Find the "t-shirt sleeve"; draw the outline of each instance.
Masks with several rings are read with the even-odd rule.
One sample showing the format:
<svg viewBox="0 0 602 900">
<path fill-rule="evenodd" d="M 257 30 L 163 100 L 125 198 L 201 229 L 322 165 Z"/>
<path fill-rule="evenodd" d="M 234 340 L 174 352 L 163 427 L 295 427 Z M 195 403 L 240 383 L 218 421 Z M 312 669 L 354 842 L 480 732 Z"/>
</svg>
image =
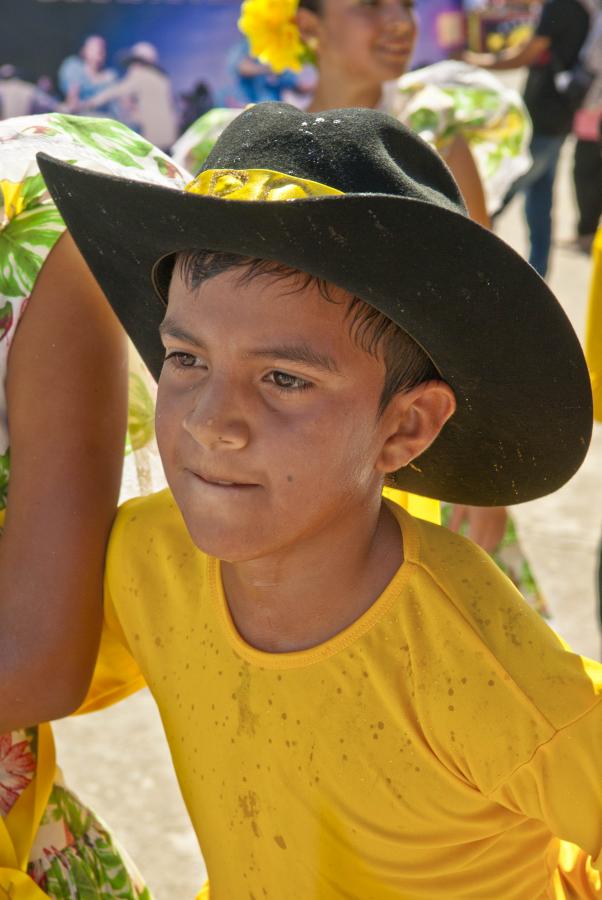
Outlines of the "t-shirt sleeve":
<svg viewBox="0 0 602 900">
<path fill-rule="evenodd" d="M 581 848 L 590 856 L 594 867 L 602 869 L 602 677 L 600 667 L 583 659 L 585 675 L 591 682 L 597 696 L 590 707 L 557 731 L 536 749 L 531 758 L 518 767 L 489 794 L 492 799 L 515 812 L 544 822 L 556 836 Z"/>
<path fill-rule="evenodd" d="M 145 686 L 145 681 L 135 660 L 130 652 L 129 647 L 117 615 L 110 591 L 109 571 L 105 577 L 104 620 L 98 656 L 91 684 L 87 696 L 77 714 L 92 712 L 109 706 L 123 699 Z"/>
</svg>

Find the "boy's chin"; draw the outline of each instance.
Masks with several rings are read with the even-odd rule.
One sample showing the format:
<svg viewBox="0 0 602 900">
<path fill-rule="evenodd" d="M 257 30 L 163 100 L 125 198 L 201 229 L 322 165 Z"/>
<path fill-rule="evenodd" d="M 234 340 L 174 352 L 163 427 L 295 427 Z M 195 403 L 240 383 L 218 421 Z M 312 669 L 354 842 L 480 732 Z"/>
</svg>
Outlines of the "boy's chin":
<svg viewBox="0 0 602 900">
<path fill-rule="evenodd" d="M 257 540 L 257 536 L 243 531 L 239 532 L 232 528 L 223 530 L 209 527 L 206 521 L 200 524 L 195 521 L 190 521 L 184 513 L 185 523 L 190 536 L 197 549 L 206 554 L 227 563 L 237 563 L 259 558 L 269 552 Z"/>
</svg>

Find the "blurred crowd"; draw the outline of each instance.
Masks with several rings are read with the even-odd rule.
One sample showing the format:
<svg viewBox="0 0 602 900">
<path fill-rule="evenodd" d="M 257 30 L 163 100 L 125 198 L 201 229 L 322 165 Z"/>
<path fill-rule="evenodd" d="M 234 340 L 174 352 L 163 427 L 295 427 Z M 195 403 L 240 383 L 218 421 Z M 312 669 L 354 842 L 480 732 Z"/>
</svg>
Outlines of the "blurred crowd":
<svg viewBox="0 0 602 900">
<path fill-rule="evenodd" d="M 600 135 L 602 112 L 602 28 L 598 0 L 575 0 L 575 9 L 567 7 L 567 19 L 562 38 L 545 45 L 545 14 L 538 0 L 450 0 L 449 11 L 430 13 L 432 0 L 417 3 L 423 31 L 433 30 L 442 49 L 452 55 L 462 54 L 463 45 L 470 48 L 462 58 L 483 68 L 499 69 L 524 68 L 528 74 L 524 98 L 535 127 L 531 150 L 534 161 L 531 171 L 518 181 L 504 203 L 523 190 L 526 196 L 526 213 L 532 241 L 531 261 L 545 277 L 551 245 L 551 208 L 556 167 L 563 142 L 571 133 L 575 137 L 574 182 L 579 221 L 571 247 L 589 254 L 602 210 L 602 161 Z M 316 75 L 313 65 L 304 66 L 302 72 L 285 71 L 277 73 L 251 55 L 246 38 L 240 39 L 227 53 L 228 84 L 213 85 L 206 80 L 195 81 L 187 92 L 176 93 L 155 45 L 142 40 L 108 58 L 107 42 L 101 34 L 91 34 L 59 66 L 57 72 L 30 79 L 15 60 L 0 64 L 0 119 L 53 111 L 116 118 L 168 153 L 180 135 L 212 107 L 240 107 L 250 103 L 282 99 L 305 106 L 315 89 Z"/>
<path fill-rule="evenodd" d="M 18 65 L 11 62 L 0 65 L 0 119 L 57 111 L 73 114 L 92 115 L 114 118 L 122 122 L 162 149 L 169 150 L 180 133 L 211 108 L 217 100 L 236 107 L 267 100 L 295 99 L 311 90 L 313 79 L 309 70 L 300 78 L 291 73 L 278 75 L 249 55 L 247 42 L 240 39 L 228 53 L 229 84 L 217 92 L 205 81 L 196 81 L 189 91 L 175 94 L 170 76 L 161 63 L 156 46 L 147 41 L 140 41 L 116 54 L 114 65 L 108 63 L 107 43 L 103 35 L 87 35 L 80 49 L 63 60 L 55 76 L 45 74 L 32 81 Z"/>
</svg>

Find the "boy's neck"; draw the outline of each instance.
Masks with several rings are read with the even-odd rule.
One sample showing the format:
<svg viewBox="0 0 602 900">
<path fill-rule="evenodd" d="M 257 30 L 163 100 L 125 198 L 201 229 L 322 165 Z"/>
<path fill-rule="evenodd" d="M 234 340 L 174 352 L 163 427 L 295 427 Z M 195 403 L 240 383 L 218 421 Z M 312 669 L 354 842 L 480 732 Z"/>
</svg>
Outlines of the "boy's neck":
<svg viewBox="0 0 602 900">
<path fill-rule="evenodd" d="M 372 509 L 352 510 L 337 519 L 311 538 L 270 557 L 239 563 L 222 563 L 222 576 L 225 594 L 234 623 L 242 638 L 257 649 L 274 653 L 303 650 L 323 643 L 347 627 L 369 609 L 384 590 L 403 561 L 403 547 L 399 525 L 386 505 L 379 499 Z"/>
</svg>

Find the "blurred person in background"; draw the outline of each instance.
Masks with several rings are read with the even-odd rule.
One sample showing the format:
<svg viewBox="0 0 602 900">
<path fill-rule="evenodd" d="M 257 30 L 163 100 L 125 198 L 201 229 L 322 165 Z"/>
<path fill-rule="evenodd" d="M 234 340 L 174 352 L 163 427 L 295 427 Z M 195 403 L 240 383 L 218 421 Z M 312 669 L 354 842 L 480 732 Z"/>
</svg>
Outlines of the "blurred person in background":
<svg viewBox="0 0 602 900">
<path fill-rule="evenodd" d="M 90 35 L 85 40 L 78 54 L 67 57 L 60 66 L 58 73 L 58 85 L 65 98 L 67 109 L 76 110 L 79 104 L 85 102 L 116 81 L 118 76 L 115 69 L 105 67 L 107 52 L 106 43 L 103 37 L 96 35 Z M 98 115 L 116 117 L 117 110 L 115 104 L 105 103 L 95 108 Z"/>
<path fill-rule="evenodd" d="M 122 59 L 126 69 L 125 77 L 78 105 L 77 111 L 86 112 L 100 109 L 110 103 L 120 102 L 122 106 L 122 111 L 118 118 L 126 118 L 129 126 L 134 128 L 148 141 L 165 150 L 170 148 L 178 134 L 178 122 L 173 93 L 169 77 L 159 64 L 159 56 L 156 48 L 153 44 L 142 41 L 132 46 Z"/>
<path fill-rule="evenodd" d="M 586 93 L 582 104 L 575 116 L 573 124 L 573 132 L 576 138 L 573 173 L 578 212 L 577 233 L 574 245 L 580 252 L 591 253 L 595 234 L 602 216 L 602 9 L 599 9 L 594 19 L 592 27 L 582 54 L 582 61 L 586 72 L 591 78 L 591 83 Z"/>
<path fill-rule="evenodd" d="M 59 101 L 40 86 L 25 80 L 17 68 L 11 64 L 0 65 L 0 119 L 4 119 L 28 115 L 34 112 L 49 111 L 59 109 Z"/>
<path fill-rule="evenodd" d="M 251 54 L 248 41 L 243 38 L 229 52 L 227 58 L 227 68 L 231 84 L 226 92 L 229 106 L 244 106 L 251 103 L 282 100 L 283 91 L 287 89 L 294 89 L 296 80 L 295 75 L 291 70 L 284 70 L 277 73 L 268 65 L 260 61 Z"/>
<path fill-rule="evenodd" d="M 200 117 L 210 110 L 214 106 L 212 92 L 210 87 L 205 81 L 198 81 L 189 92 L 180 94 L 180 100 L 181 110 L 179 130 L 181 134 Z"/>
<path fill-rule="evenodd" d="M 544 278 L 547 274 L 552 240 L 552 211 L 554 182 L 561 148 L 571 129 L 575 110 L 571 101 L 557 86 L 556 75 L 574 68 L 587 37 L 597 0 L 545 0 L 533 34 L 524 44 L 501 51 L 499 54 L 466 51 L 461 55 L 464 60 L 474 65 L 493 70 L 508 70 L 527 67 L 529 71 L 524 91 L 524 100 L 533 122 L 533 135 L 530 147 L 533 162 L 529 171 L 512 185 L 504 200 L 504 207 L 520 192 L 525 192 L 525 211 L 530 237 L 529 261 Z"/>
</svg>

